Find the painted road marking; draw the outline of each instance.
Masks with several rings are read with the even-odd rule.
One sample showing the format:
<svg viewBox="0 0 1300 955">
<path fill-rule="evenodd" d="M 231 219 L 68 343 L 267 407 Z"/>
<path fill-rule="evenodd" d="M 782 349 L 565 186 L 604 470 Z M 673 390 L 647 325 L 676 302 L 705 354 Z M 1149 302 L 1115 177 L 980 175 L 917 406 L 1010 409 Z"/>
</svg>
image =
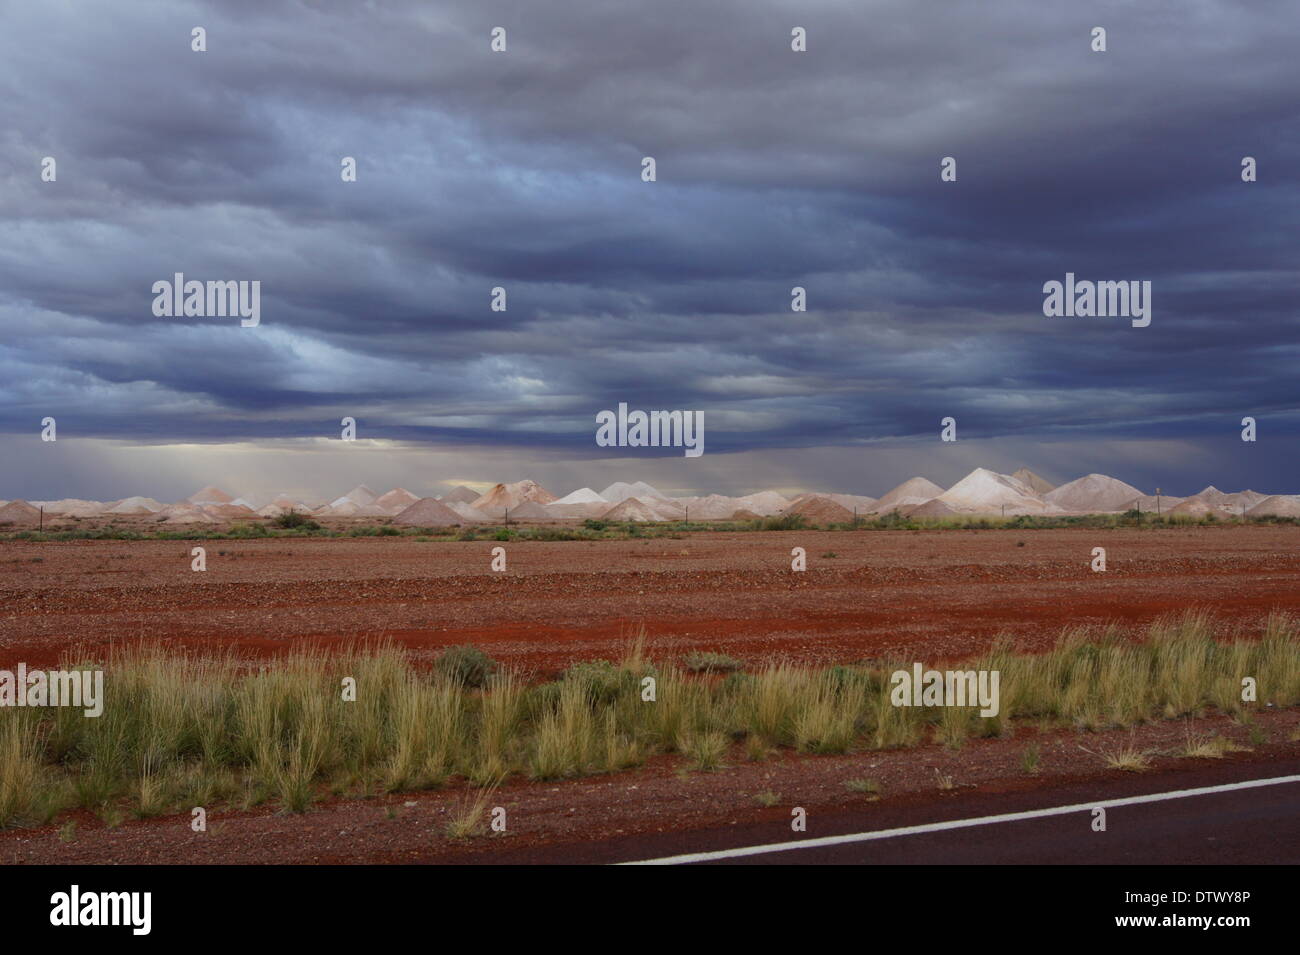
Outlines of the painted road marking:
<svg viewBox="0 0 1300 955">
<path fill-rule="evenodd" d="M 1233 783 L 1042 809 L 934 823 L 877 831 L 817 838 L 733 849 L 677 855 L 655 859 L 618 863 L 624 865 L 677 865 L 863 842 L 896 837 L 1032 819 L 1079 812 L 1089 812 L 1096 808 L 1110 808 L 1300 782 L 1300 775 L 1286 776 Z"/>
</svg>

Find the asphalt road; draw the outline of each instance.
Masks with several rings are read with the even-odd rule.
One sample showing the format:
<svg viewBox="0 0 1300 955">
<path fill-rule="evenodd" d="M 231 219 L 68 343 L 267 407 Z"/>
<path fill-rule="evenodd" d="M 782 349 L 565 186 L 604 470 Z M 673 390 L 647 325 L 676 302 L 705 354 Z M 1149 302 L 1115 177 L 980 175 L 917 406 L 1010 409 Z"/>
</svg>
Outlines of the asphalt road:
<svg viewBox="0 0 1300 955">
<path fill-rule="evenodd" d="M 851 826 L 852 818 L 810 819 L 806 834 L 765 832 L 766 838 L 753 839 L 753 831 L 695 832 L 662 842 L 676 851 L 655 854 L 653 844 L 609 847 L 592 855 L 618 855 L 618 860 L 589 858 L 580 861 L 656 862 L 667 864 L 823 864 L 1087 865 L 1300 864 L 1300 762 L 1289 760 L 1262 766 L 1217 766 L 1172 784 L 1157 777 L 1132 777 L 1008 797 L 988 796 L 956 804 L 915 807 L 871 829 Z M 1106 807 L 1106 831 L 1093 830 L 1093 807 Z M 1217 787 L 1233 787 L 1226 791 L 1198 792 Z M 1016 815 L 1046 813 L 1026 819 Z M 1261 785 L 1264 780 L 1286 780 Z"/>
</svg>

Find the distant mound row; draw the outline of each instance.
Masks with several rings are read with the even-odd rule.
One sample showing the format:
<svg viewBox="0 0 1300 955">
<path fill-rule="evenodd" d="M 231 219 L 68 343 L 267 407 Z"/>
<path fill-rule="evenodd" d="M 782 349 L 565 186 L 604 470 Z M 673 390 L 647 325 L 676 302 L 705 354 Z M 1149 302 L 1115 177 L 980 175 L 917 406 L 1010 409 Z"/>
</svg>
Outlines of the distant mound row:
<svg viewBox="0 0 1300 955">
<path fill-rule="evenodd" d="M 213 523 L 274 518 L 290 512 L 324 519 L 387 520 L 406 526 L 441 527 L 481 523 L 604 520 L 614 522 L 747 521 L 776 516 L 799 516 L 808 524 L 830 525 L 893 514 L 909 518 L 939 518 L 964 515 L 1059 515 L 1140 511 L 1190 517 L 1300 517 L 1300 495 L 1266 495 L 1251 490 L 1229 493 L 1210 486 L 1187 498 L 1148 494 L 1121 480 L 1095 472 L 1057 486 L 1024 467 L 1008 475 L 978 467 L 947 489 L 921 476 L 912 477 L 877 498 L 859 494 L 803 492 L 791 497 L 771 489 L 740 496 L 669 496 L 644 481 L 616 482 L 599 492 L 584 486 L 559 498 L 533 480 L 495 484 L 482 491 L 461 485 L 440 496 L 420 497 L 399 486 L 379 495 L 363 483 L 328 503 L 314 502 L 283 492 L 260 504 L 210 485 L 171 505 L 140 495 L 109 502 L 74 499 L 51 501 L 0 501 L 0 526 L 29 526 L 45 518 L 106 519 L 128 518 L 170 524 Z"/>
</svg>

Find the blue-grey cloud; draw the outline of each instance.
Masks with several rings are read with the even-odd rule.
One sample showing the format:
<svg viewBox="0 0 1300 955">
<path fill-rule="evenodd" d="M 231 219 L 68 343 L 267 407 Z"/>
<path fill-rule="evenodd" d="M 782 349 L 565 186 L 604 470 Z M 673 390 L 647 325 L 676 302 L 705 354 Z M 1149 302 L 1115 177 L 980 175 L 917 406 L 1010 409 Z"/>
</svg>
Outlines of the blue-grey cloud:
<svg viewBox="0 0 1300 955">
<path fill-rule="evenodd" d="M 821 448 L 908 448 L 936 439 L 939 417 L 957 416 L 963 439 L 1010 442 L 1019 452 L 1067 441 L 1085 471 L 1116 460 L 1107 447 L 1197 447 L 1198 481 L 1283 486 L 1300 458 L 1296 320 L 1300 131 L 1291 6 L 1283 2 L 1060 6 L 1032 3 L 664 2 L 629 6 L 570 2 L 287 4 L 140 1 L 5 4 L 0 68 L 0 326 L 0 432 L 32 436 L 44 414 L 59 417 L 63 438 L 212 443 L 334 436 L 342 414 L 362 420 L 366 435 L 420 445 L 514 449 L 523 462 L 553 452 L 594 461 L 593 413 L 617 405 L 705 410 L 710 454 L 755 456 Z M 1070 271 L 1083 278 L 1151 280 L 1155 318 L 1145 330 L 1117 320 L 1044 318 L 1041 285 Z M 262 322 L 153 317 L 151 283 L 179 271 L 190 278 L 261 280 Z M 1245 414 L 1261 420 L 1259 452 L 1231 443 Z M 1158 460 L 1141 460 L 1124 477 L 1165 483 Z M 789 312 L 791 286 L 808 288 L 809 312 Z M 958 158 L 958 182 L 939 182 L 942 156 Z M 640 182 L 641 156 L 657 158 L 659 182 Z M 508 29 L 508 53 L 489 51 L 491 27 Z M 358 158 L 358 182 L 340 181 L 340 157 Z M 1090 52 L 1089 30 L 1107 27 L 1109 51 Z M 789 50 L 794 25 L 808 28 L 809 52 Z M 509 311 L 489 311 L 489 290 L 507 288 Z M 1259 182 L 1240 181 L 1244 155 L 1259 160 Z M 40 182 L 40 159 L 57 158 L 58 182 Z M 191 27 L 207 28 L 209 51 L 190 51 Z"/>
</svg>

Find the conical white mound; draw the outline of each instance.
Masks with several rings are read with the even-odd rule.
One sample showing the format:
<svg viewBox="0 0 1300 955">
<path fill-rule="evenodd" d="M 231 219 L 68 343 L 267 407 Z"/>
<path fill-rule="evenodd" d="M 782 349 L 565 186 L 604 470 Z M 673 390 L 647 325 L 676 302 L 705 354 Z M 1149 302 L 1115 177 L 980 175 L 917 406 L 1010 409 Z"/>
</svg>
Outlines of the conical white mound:
<svg viewBox="0 0 1300 955">
<path fill-rule="evenodd" d="M 1063 485 L 1044 495 L 1044 501 L 1068 511 L 1093 513 L 1121 511 L 1127 503 L 1138 497 L 1145 497 L 1144 492 L 1118 479 L 1097 473 L 1092 473 Z"/>
<path fill-rule="evenodd" d="M 917 506 L 935 498 L 944 493 L 944 488 L 925 478 L 917 476 L 908 479 L 879 498 L 874 506 L 875 511 L 882 514 Z"/>
</svg>

